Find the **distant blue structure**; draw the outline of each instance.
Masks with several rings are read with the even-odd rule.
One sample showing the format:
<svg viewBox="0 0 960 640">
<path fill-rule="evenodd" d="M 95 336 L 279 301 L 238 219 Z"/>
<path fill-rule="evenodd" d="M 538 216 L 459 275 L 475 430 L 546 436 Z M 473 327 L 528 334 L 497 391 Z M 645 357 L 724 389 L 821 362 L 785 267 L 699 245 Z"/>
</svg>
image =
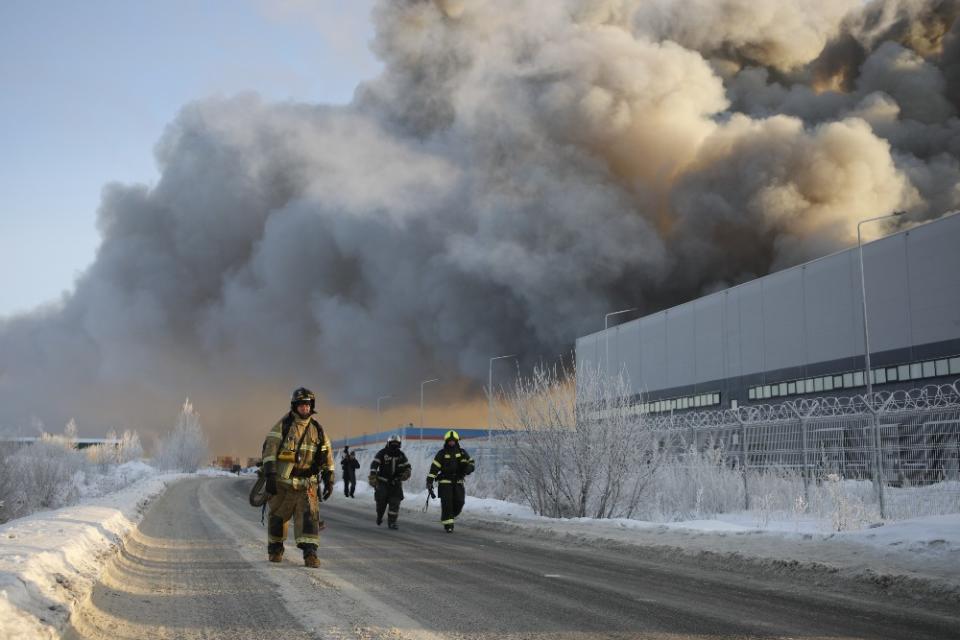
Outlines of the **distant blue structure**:
<svg viewBox="0 0 960 640">
<path fill-rule="evenodd" d="M 422 428 L 409 426 L 401 427 L 372 434 L 367 434 L 334 440 L 332 444 L 336 450 L 348 445 L 352 448 L 379 447 L 384 446 L 388 437 L 393 434 L 400 434 L 404 442 L 432 441 L 440 444 L 445 433 L 451 429 L 455 429 L 463 442 L 479 439 L 495 439 L 511 432 L 504 430 L 495 430 L 446 427 L 426 427 Z"/>
</svg>

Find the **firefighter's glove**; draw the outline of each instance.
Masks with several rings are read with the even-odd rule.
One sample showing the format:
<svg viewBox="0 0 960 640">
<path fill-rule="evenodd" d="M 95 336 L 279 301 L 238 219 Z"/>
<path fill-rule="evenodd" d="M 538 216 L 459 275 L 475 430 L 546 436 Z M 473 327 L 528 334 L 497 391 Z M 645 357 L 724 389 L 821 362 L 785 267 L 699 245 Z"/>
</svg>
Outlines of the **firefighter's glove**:
<svg viewBox="0 0 960 640">
<path fill-rule="evenodd" d="M 323 482 L 322 500 L 325 501 L 329 499 L 332 494 L 333 490 L 333 476 L 332 472 L 328 470 L 322 473 L 322 484 Z"/>
<path fill-rule="evenodd" d="M 378 479 L 376 474 L 372 473 L 368 476 L 368 483 L 371 487 L 376 488 Z"/>
<path fill-rule="evenodd" d="M 436 495 L 434 491 L 434 486 L 432 481 L 428 481 L 426 487 L 428 491 L 430 498 L 435 499 Z"/>
<path fill-rule="evenodd" d="M 411 469 L 409 468 L 405 468 L 401 474 L 400 479 L 402 481 L 408 481 L 411 475 Z"/>
<path fill-rule="evenodd" d="M 278 491 L 277 484 L 276 473 L 266 473 L 265 492 L 271 496 L 277 495 Z"/>
</svg>

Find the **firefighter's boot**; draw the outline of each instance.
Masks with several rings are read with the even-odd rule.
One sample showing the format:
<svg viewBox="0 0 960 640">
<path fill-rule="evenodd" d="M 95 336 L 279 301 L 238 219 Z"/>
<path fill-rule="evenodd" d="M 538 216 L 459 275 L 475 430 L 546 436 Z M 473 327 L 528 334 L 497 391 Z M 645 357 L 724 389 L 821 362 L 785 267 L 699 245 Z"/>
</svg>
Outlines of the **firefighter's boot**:
<svg viewBox="0 0 960 640">
<path fill-rule="evenodd" d="M 282 561 L 284 552 L 284 548 L 282 544 L 272 543 L 268 545 L 268 558 L 270 562 L 274 563 L 278 563 Z"/>
<path fill-rule="evenodd" d="M 317 555 L 317 548 L 313 545 L 304 545 L 303 554 L 304 566 L 311 568 L 320 568 L 320 562 Z"/>
</svg>

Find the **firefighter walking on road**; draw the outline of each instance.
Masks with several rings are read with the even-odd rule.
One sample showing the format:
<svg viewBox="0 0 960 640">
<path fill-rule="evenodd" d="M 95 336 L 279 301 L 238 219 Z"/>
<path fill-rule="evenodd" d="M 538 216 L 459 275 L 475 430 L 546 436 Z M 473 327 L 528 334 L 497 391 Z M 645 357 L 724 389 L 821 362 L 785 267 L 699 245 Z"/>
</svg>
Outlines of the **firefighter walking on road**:
<svg viewBox="0 0 960 640">
<path fill-rule="evenodd" d="M 402 486 L 402 482 L 410 478 L 411 472 L 411 466 L 406 456 L 401 449 L 401 438 L 397 435 L 391 435 L 388 440 L 386 446 L 375 455 L 370 467 L 369 483 L 375 490 L 376 511 L 377 515 L 376 522 L 378 526 L 382 524 L 384 511 L 387 515 L 389 529 L 398 529 L 397 522 L 400 504 L 404 497 Z"/>
<path fill-rule="evenodd" d="M 263 470 L 266 481 L 266 492 L 272 496 L 269 500 L 268 541 L 268 557 L 271 562 L 281 562 L 290 518 L 294 519 L 294 535 L 297 547 L 302 550 L 305 567 L 319 568 L 317 552 L 322 524 L 319 518 L 318 485 L 322 482 L 324 500 L 328 499 L 333 491 L 334 475 L 334 462 L 331 444 L 319 422 L 314 418 L 315 396 L 309 389 L 299 388 L 293 392 L 289 412 L 269 430 L 263 446 Z"/>
<path fill-rule="evenodd" d="M 360 468 L 360 463 L 356 458 L 354 452 L 349 451 L 348 447 L 345 447 L 341 463 L 343 482 L 344 493 L 345 497 L 353 498 L 356 487 L 356 469 Z"/>
<path fill-rule="evenodd" d="M 448 533 L 453 532 L 455 519 L 460 514 L 465 502 L 464 478 L 474 471 L 475 464 L 466 451 L 460 447 L 459 434 L 452 429 L 444 434 L 444 446 L 435 456 L 426 483 L 430 496 L 434 495 L 434 482 L 439 483 L 438 491 L 441 502 L 441 522 Z"/>
</svg>

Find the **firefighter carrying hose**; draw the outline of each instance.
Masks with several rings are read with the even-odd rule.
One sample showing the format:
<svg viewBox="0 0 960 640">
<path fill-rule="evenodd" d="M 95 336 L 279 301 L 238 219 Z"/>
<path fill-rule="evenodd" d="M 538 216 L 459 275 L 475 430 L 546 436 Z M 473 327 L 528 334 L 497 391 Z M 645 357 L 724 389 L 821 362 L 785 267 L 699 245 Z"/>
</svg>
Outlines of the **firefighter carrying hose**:
<svg viewBox="0 0 960 640">
<path fill-rule="evenodd" d="M 323 483 L 323 500 L 328 499 L 333 491 L 334 477 L 334 462 L 331 444 L 319 422 L 314 418 L 315 396 L 309 389 L 299 388 L 293 392 L 289 412 L 274 425 L 267 435 L 263 447 L 263 470 L 266 481 L 266 493 L 272 496 L 269 500 L 268 541 L 268 555 L 270 562 L 282 562 L 289 520 L 294 518 L 294 533 L 296 544 L 302 550 L 305 567 L 319 568 L 317 553 L 321 523 L 319 519 L 318 484 Z"/>
<path fill-rule="evenodd" d="M 460 514 L 465 502 L 464 478 L 474 471 L 475 466 L 473 461 L 465 450 L 460 447 L 459 440 L 459 434 L 453 430 L 448 430 L 444 436 L 444 446 L 435 456 L 426 481 L 426 487 L 432 497 L 434 493 L 433 485 L 435 480 L 439 485 L 438 491 L 441 502 L 441 522 L 444 526 L 445 531 L 449 533 L 453 532 L 455 519 Z"/>
</svg>

